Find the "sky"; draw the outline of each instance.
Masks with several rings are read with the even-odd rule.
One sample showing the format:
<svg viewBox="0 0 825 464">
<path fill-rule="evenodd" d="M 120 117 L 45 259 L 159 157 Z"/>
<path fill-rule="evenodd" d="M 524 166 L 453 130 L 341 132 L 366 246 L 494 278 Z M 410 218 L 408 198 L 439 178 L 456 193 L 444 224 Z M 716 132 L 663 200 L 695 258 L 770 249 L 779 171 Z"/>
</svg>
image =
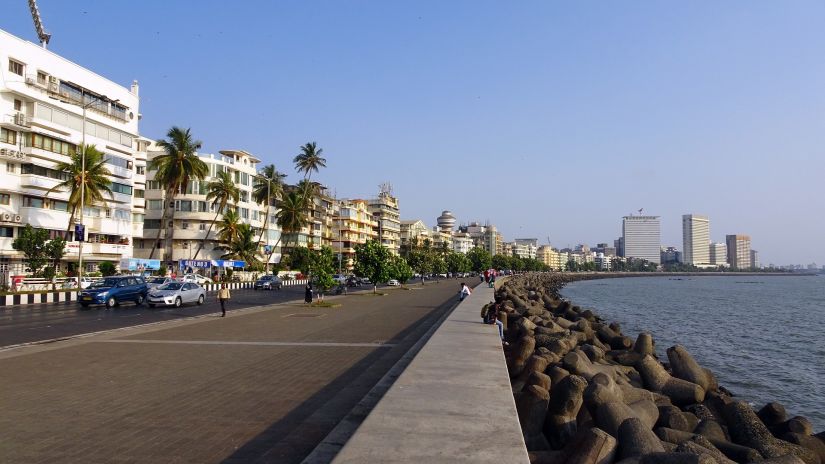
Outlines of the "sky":
<svg viewBox="0 0 825 464">
<path fill-rule="evenodd" d="M 712 241 L 723 241 L 726 234 L 749 234 L 763 264 L 825 263 L 825 247 L 817 244 L 825 235 L 825 3 L 813 1 L 668 2 L 452 1 L 210 1 L 38 0 L 46 29 L 53 34 L 49 49 L 127 87 L 135 78 L 140 82 L 142 135 L 158 139 L 173 125 L 191 128 L 207 154 L 230 148 L 247 150 L 298 180 L 291 162 L 302 144 L 315 140 L 323 150 L 328 166 L 315 176 L 340 198 L 374 197 L 380 184 L 388 181 L 399 199 L 402 219 L 422 219 L 432 227 L 442 210 L 452 210 L 460 223 L 490 221 L 509 239 L 529 237 L 560 247 L 609 242 L 621 235 L 621 217 L 631 213 L 662 216 L 662 244 L 682 248 L 681 215 L 689 213 L 709 215 Z M 4 7 L 0 28 L 31 41 L 37 40 L 25 0 L 15 0 Z"/>
</svg>

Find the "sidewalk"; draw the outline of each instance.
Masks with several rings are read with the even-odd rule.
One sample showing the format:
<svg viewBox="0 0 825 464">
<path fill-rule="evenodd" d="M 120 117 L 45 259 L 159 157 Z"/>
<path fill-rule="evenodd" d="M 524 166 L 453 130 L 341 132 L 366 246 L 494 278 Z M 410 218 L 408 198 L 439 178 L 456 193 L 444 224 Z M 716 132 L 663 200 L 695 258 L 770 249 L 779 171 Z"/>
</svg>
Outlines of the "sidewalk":
<svg viewBox="0 0 825 464">
<path fill-rule="evenodd" d="M 388 296 L 354 295 L 328 300 L 343 303 L 339 308 L 312 308 L 291 304 L 266 306 L 223 318 L 211 317 L 176 322 L 142 329 L 131 329 L 41 346 L 32 346 L 0 353 L 0 390 L 0 431 L 0 462 L 164 462 L 195 463 L 300 462 L 352 408 L 423 333 L 435 319 L 453 306 L 457 290 L 450 281 L 414 290 L 387 289 Z"/>
</svg>

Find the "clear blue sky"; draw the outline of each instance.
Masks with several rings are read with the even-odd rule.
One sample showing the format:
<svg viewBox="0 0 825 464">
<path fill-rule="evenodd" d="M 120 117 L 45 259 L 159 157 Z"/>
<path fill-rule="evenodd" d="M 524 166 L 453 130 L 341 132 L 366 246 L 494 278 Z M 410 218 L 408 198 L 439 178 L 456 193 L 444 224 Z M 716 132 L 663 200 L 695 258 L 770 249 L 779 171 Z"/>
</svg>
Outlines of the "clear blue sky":
<svg viewBox="0 0 825 464">
<path fill-rule="evenodd" d="M 461 222 L 491 220 L 508 239 L 533 236 L 560 246 L 611 241 L 621 234 L 621 216 L 640 209 L 662 217 L 662 244 L 681 246 L 681 214 L 709 214 L 713 241 L 722 241 L 726 233 L 750 234 L 764 264 L 825 262 L 825 112 L 825 4 L 816 1 L 662 2 L 309 1 L 270 2 L 38 0 L 46 28 L 53 33 L 51 49 L 126 86 L 135 78 L 141 83 L 142 134 L 159 139 L 171 125 L 190 126 L 208 153 L 227 148 L 245 149 L 295 176 L 290 162 L 302 143 L 316 140 L 328 158 L 328 168 L 317 177 L 344 198 L 375 195 L 379 182 L 392 182 L 405 219 L 420 218 L 431 226 L 442 209 L 451 209 Z M 36 42 L 25 0 L 6 1 L 0 28 Z"/>
</svg>

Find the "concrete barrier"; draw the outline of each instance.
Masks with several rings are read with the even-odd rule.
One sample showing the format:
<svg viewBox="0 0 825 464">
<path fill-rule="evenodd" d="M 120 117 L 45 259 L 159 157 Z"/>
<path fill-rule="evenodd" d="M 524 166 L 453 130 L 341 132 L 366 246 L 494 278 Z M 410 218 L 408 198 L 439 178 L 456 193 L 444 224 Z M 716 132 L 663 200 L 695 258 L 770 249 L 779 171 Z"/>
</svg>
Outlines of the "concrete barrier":
<svg viewBox="0 0 825 464">
<path fill-rule="evenodd" d="M 418 462 L 425 463 L 530 463 L 519 423 L 501 343 L 496 326 L 482 324 L 479 313 L 482 306 L 493 299 L 493 289 L 480 284 L 453 312 L 437 330 L 356 431 L 332 462 L 337 464 Z"/>
</svg>

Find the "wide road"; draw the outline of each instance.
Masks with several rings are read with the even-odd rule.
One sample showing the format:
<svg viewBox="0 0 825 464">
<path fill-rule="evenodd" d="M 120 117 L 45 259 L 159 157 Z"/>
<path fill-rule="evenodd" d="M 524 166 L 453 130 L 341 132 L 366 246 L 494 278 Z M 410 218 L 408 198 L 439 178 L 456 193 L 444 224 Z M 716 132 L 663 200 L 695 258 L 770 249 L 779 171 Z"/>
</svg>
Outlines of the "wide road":
<svg viewBox="0 0 825 464">
<path fill-rule="evenodd" d="M 214 314 L 191 318 L 173 315 L 200 308 L 169 311 L 169 321 L 54 342 L 0 350 L 0 462 L 29 463 L 152 462 L 199 463 L 299 463 L 351 411 L 404 354 L 457 303 L 458 282 L 445 281 L 411 289 L 385 289 L 386 296 L 355 294 L 327 299 L 341 306 L 329 308 L 310 307 L 292 302 L 236 310 L 223 319 Z M 94 313 L 68 314 L 63 317 L 115 319 L 103 310 Z M 146 308 L 123 308 L 110 314 L 155 314 Z"/>
<path fill-rule="evenodd" d="M 61 338 L 83 334 L 155 322 L 172 320 L 213 313 L 220 311 L 220 306 L 215 296 L 217 292 L 207 292 L 207 302 L 203 306 L 187 305 L 180 308 L 166 308 L 160 307 L 150 308 L 146 305 L 138 306 L 132 303 L 125 303 L 108 311 L 101 305 L 83 308 L 76 302 L 24 305 L 13 308 L 8 307 L 0 310 L 0 347 L 25 343 Z M 280 303 L 293 300 L 303 300 L 303 285 L 285 286 L 279 291 L 233 290 L 228 311 L 275 303 Z"/>
</svg>

